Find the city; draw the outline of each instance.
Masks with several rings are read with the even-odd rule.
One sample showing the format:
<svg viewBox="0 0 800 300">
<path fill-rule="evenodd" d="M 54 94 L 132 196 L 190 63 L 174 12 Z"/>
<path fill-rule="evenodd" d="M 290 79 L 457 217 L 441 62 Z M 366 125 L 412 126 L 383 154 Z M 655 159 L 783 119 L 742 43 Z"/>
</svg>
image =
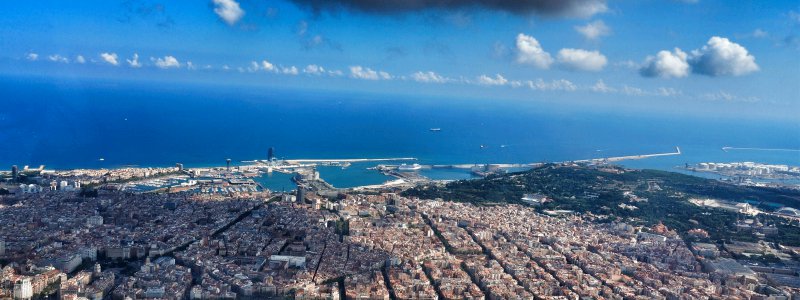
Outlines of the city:
<svg viewBox="0 0 800 300">
<path fill-rule="evenodd" d="M 519 201 L 489 205 L 412 197 L 396 186 L 365 190 L 332 188 L 317 176 L 297 176 L 298 190 L 287 193 L 273 192 L 240 178 L 257 170 L 229 166 L 188 170 L 179 165 L 172 168 L 55 171 L 25 170 L 26 182 L 53 182 L 48 189 L 32 183 L 14 188 L 24 175 L 12 172 L 5 178 L 0 213 L 0 260 L 2 267 L 0 298 L 27 299 L 54 297 L 61 299 L 249 299 L 272 298 L 318 299 L 534 299 L 795 299 L 800 291 L 799 245 L 791 246 L 772 242 L 729 239 L 715 242 L 701 226 L 681 233 L 659 222 L 649 227 L 635 219 L 604 216 L 601 211 L 578 213 L 566 210 L 537 210 L 538 206 L 558 201 L 541 194 L 527 194 Z M 758 227 L 768 213 L 734 203 L 690 200 L 712 212 L 730 211 L 740 216 L 734 227 L 766 237 L 778 235 L 778 226 Z M 168 188 L 134 189 L 129 187 L 177 176 L 191 177 Z M 649 201 L 634 188 L 623 188 L 628 210 Z M 626 170 L 602 164 L 579 167 L 620 174 Z M 657 193 L 668 188 L 666 182 L 647 181 L 646 189 Z M 194 175 L 205 178 L 218 177 L 203 184 L 186 185 Z M 789 225 L 797 227 L 800 217 L 783 214 Z M 575 168 L 566 163 L 556 169 Z M 573 197 L 597 198 L 590 194 Z"/>
<path fill-rule="evenodd" d="M 800 300 L 800 6 L 798 0 L 742 1 L 710 0 L 106 0 L 5 1 L 0 13 L 0 300 L 502 300 Z"/>
</svg>

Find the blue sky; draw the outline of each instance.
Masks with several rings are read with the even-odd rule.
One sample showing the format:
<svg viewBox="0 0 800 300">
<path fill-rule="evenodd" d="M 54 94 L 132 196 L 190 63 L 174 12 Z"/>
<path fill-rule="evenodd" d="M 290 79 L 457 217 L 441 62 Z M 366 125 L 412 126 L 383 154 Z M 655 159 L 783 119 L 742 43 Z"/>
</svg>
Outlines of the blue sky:
<svg viewBox="0 0 800 300">
<path fill-rule="evenodd" d="M 646 0 L 522 0 L 518 1 L 456 0 L 448 7 L 438 6 L 439 1 L 317 0 L 258 1 L 244 0 L 182 1 L 86 1 L 16 1 L 0 12 L 0 74 L 15 76 L 26 75 L 77 78 L 109 78 L 244 85 L 319 90 L 333 90 L 545 101 L 564 101 L 564 105 L 637 106 L 647 110 L 669 110 L 715 112 L 722 114 L 795 117 L 800 110 L 800 6 L 797 1 Z M 559 7 L 548 6 L 551 2 L 564 4 Z"/>
</svg>

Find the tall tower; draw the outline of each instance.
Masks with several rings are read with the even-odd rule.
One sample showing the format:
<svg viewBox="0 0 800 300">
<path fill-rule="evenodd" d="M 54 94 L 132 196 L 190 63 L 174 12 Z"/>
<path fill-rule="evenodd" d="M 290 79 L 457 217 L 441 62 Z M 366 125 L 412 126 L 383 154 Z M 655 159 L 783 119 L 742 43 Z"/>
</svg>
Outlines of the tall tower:
<svg viewBox="0 0 800 300">
<path fill-rule="evenodd" d="M 302 186 L 298 185 L 296 193 L 296 202 L 301 204 L 305 203 L 305 192 Z"/>
<path fill-rule="evenodd" d="M 270 147 L 268 150 L 268 161 L 273 161 L 275 158 L 274 147 Z"/>
<path fill-rule="evenodd" d="M 231 159 L 226 159 L 226 168 L 229 173 L 231 170 Z"/>
<path fill-rule="evenodd" d="M 12 181 L 15 182 L 19 181 L 18 180 L 18 167 L 15 165 L 14 164 L 11 168 Z"/>
</svg>

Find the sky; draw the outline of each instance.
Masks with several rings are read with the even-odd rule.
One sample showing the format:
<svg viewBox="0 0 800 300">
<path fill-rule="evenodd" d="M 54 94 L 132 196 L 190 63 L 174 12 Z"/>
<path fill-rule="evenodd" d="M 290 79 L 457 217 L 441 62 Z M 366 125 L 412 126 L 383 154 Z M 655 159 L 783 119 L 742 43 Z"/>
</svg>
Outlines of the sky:
<svg viewBox="0 0 800 300">
<path fill-rule="evenodd" d="M 654 112 L 679 111 L 689 113 L 795 119 L 800 109 L 800 5 L 796 0 L 755 1 L 691 0 L 397 0 L 316 0 L 106 1 L 86 0 L 82 1 L 13 1 L 0 12 L 0 75 L 49 77 L 82 80 L 102 78 L 152 81 L 165 85 L 184 82 L 206 84 L 414 95 L 561 102 L 566 106 L 631 107 Z"/>
</svg>

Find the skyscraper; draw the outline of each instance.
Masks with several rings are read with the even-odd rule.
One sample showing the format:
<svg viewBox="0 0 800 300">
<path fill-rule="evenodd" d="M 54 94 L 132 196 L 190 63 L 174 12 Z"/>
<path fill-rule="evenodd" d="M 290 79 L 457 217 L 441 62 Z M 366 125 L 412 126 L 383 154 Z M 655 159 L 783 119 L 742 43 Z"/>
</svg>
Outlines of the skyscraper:
<svg viewBox="0 0 800 300">
<path fill-rule="evenodd" d="M 229 173 L 231 170 L 231 159 L 226 159 L 226 168 Z"/>
<path fill-rule="evenodd" d="M 11 168 L 12 181 L 15 182 L 19 181 L 18 180 L 18 167 L 15 165 L 14 164 Z"/>
<path fill-rule="evenodd" d="M 268 159 L 269 161 L 273 161 L 275 158 L 274 149 L 275 151 L 274 147 L 270 147 L 268 150 Z"/>
<path fill-rule="evenodd" d="M 299 203 L 305 203 L 305 192 L 302 186 L 298 186 L 296 193 L 296 202 Z"/>
</svg>

